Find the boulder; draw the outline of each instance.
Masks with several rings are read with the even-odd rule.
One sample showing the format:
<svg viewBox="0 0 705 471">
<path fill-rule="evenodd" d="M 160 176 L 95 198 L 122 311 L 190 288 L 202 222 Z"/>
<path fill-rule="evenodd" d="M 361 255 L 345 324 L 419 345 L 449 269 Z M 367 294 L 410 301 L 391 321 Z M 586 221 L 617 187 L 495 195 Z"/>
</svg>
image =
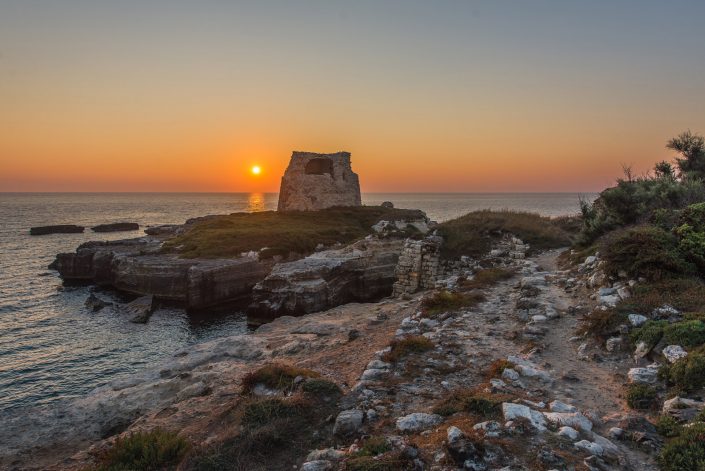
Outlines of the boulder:
<svg viewBox="0 0 705 471">
<path fill-rule="evenodd" d="M 357 409 L 351 409 L 340 412 L 335 421 L 333 432 L 336 435 L 350 435 L 356 433 L 362 426 L 364 415 L 362 411 Z"/>
<path fill-rule="evenodd" d="M 98 225 L 91 228 L 92 231 L 101 233 L 106 232 L 110 232 L 131 231 L 139 229 L 139 224 L 132 222 L 123 222 L 119 223 L 115 223 Z"/>
<path fill-rule="evenodd" d="M 527 406 L 513 403 L 502 403 L 502 409 L 503 415 L 505 420 L 527 419 L 533 427 L 540 431 L 546 431 L 546 419 L 542 413 L 531 409 Z"/>
<path fill-rule="evenodd" d="M 666 358 L 669 363 L 674 363 L 678 360 L 687 356 L 688 352 L 684 350 L 682 346 L 676 345 L 669 345 L 662 349 L 662 355 Z"/>
<path fill-rule="evenodd" d="M 87 308 L 93 312 L 97 312 L 101 310 L 105 307 L 110 306 L 112 303 L 107 302 L 98 297 L 93 293 L 91 293 L 84 303 Z"/>
<path fill-rule="evenodd" d="M 579 412 L 545 412 L 544 415 L 548 421 L 552 422 L 560 426 L 567 426 L 587 432 L 591 431 L 593 426 L 592 422 L 589 419 Z"/>
<path fill-rule="evenodd" d="M 447 429 L 447 447 L 449 454 L 456 464 L 461 465 L 467 460 L 477 457 L 478 453 L 474 445 L 459 428 L 452 426 Z"/>
<path fill-rule="evenodd" d="M 573 428 L 569 426 L 563 426 L 558 430 L 558 435 L 561 436 L 565 437 L 571 440 L 574 440 L 578 438 L 579 434 L 579 432 Z"/>
<path fill-rule="evenodd" d="M 320 311 L 351 302 L 366 302 L 379 299 L 390 294 L 395 280 L 395 268 L 404 240 L 371 238 L 359 241 L 342 249 L 319 252 L 299 260 L 275 265 L 270 274 L 253 288 L 253 301 L 248 310 L 248 317 L 252 320 L 268 320 L 285 315 L 299 315 Z"/>
<path fill-rule="evenodd" d="M 582 440 L 575 443 L 575 447 L 596 456 L 602 456 L 604 452 L 603 447 L 596 443 L 586 440 Z"/>
<path fill-rule="evenodd" d="M 361 196 L 358 175 L 352 171 L 349 152 L 341 152 L 330 154 L 323 154 L 294 151 L 281 182 L 278 205 L 278 211 L 306 211 L 322 209 L 337 206 L 361 206 Z"/>
<path fill-rule="evenodd" d="M 73 225 L 51 225 L 49 226 L 44 226 L 32 227 L 30 230 L 30 235 L 43 235 L 65 233 L 81 233 L 85 230 L 83 226 Z"/>
<path fill-rule="evenodd" d="M 550 410 L 553 412 L 563 412 L 570 413 L 577 412 L 577 408 L 573 405 L 567 404 L 557 400 L 553 400 L 549 405 Z"/>
<path fill-rule="evenodd" d="M 655 384 L 658 380 L 658 366 L 652 365 L 642 368 L 631 368 L 627 374 L 630 383 Z"/>
<path fill-rule="evenodd" d="M 630 323 L 633 327 L 638 327 L 642 325 L 647 322 L 648 318 L 642 315 L 633 313 L 628 315 L 628 319 Z"/>
<path fill-rule="evenodd" d="M 147 323 L 149 318 L 156 308 L 153 296 L 145 296 L 138 298 L 123 306 L 120 306 L 120 310 L 126 313 L 131 317 L 130 321 L 134 323 Z"/>
<path fill-rule="evenodd" d="M 417 432 L 429 429 L 439 424 L 443 421 L 443 417 L 437 414 L 417 413 L 411 413 L 411 414 L 401 417 L 396 420 L 396 427 L 399 432 Z"/>
</svg>

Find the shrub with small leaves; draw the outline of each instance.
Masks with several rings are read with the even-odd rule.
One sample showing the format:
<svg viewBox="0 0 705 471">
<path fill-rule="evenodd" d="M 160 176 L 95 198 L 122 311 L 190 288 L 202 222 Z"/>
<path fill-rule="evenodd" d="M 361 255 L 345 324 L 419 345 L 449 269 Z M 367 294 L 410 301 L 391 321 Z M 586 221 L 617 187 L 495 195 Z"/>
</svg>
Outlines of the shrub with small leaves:
<svg viewBox="0 0 705 471">
<path fill-rule="evenodd" d="M 688 392 L 697 390 L 705 385 L 705 355 L 698 353 L 692 353 L 687 356 L 678 360 L 667 368 L 662 375 L 666 377 L 670 383 L 676 386 L 679 390 Z"/>
<path fill-rule="evenodd" d="M 680 435 L 669 442 L 664 446 L 659 457 L 659 462 L 660 466 L 663 471 L 701 471 L 705 470 L 705 423 L 697 422 L 688 427 L 683 427 Z"/>
<path fill-rule="evenodd" d="M 174 433 L 158 429 L 146 432 L 136 432 L 116 440 L 112 447 L 105 452 L 100 458 L 100 464 L 91 470 L 95 471 L 154 471 L 175 468 L 190 449 L 190 444 L 183 438 Z"/>
<path fill-rule="evenodd" d="M 681 431 L 682 427 L 677 420 L 672 417 L 667 415 L 664 415 L 659 417 L 656 423 L 656 428 L 659 433 L 663 436 L 669 438 L 675 437 L 679 435 Z"/>
<path fill-rule="evenodd" d="M 637 383 L 628 385 L 626 396 L 627 404 L 634 409 L 650 409 L 655 405 L 657 397 L 657 393 L 655 389 L 648 385 Z"/>
</svg>

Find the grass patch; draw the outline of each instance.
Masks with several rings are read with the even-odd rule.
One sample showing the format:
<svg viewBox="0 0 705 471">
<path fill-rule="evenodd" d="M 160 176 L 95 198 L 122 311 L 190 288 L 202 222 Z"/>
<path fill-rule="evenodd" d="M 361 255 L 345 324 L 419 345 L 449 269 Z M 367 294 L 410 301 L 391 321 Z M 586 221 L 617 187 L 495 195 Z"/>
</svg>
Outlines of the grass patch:
<svg viewBox="0 0 705 471">
<path fill-rule="evenodd" d="M 245 375 L 242 381 L 244 393 L 250 393 L 259 383 L 271 389 L 283 391 L 289 391 L 293 388 L 296 377 L 312 378 L 316 378 L 320 376 L 317 372 L 306 369 L 284 364 L 274 363 L 262 367 Z"/>
<path fill-rule="evenodd" d="M 117 439 L 111 448 L 106 451 L 99 459 L 100 463 L 95 467 L 89 469 L 96 471 L 153 471 L 176 468 L 190 448 L 189 442 L 175 433 L 158 429 L 147 432 L 137 432 Z"/>
<path fill-rule="evenodd" d="M 422 353 L 433 349 L 434 345 L 432 341 L 422 336 L 409 336 L 402 339 L 395 339 L 390 344 L 391 350 L 382 356 L 382 360 L 386 362 L 397 362 L 407 355 L 415 353 Z"/>
<path fill-rule="evenodd" d="M 680 435 L 669 442 L 664 446 L 659 457 L 659 463 L 663 471 L 683 471 L 687 470 L 700 471 L 705 470 L 705 423 L 693 423 L 692 426 L 683 428 Z"/>
<path fill-rule="evenodd" d="M 501 404 L 511 399 L 508 395 L 491 394 L 473 389 L 461 389 L 452 391 L 434 407 L 433 412 L 446 417 L 459 412 L 465 412 L 475 414 L 484 418 L 493 418 L 499 416 L 501 409 Z"/>
<path fill-rule="evenodd" d="M 627 321 L 627 315 L 612 309 L 603 310 L 597 309 L 584 318 L 580 328 L 576 331 L 580 335 L 588 334 L 603 339 L 613 336 L 619 330 L 619 326 Z"/>
<path fill-rule="evenodd" d="M 394 451 L 378 457 L 366 456 L 359 456 L 351 458 L 345 461 L 343 470 L 347 471 L 396 471 L 413 470 L 415 467 L 412 460 L 404 456 L 398 451 Z"/>
<path fill-rule="evenodd" d="M 505 369 L 512 369 L 515 365 L 511 362 L 505 359 L 499 359 L 492 362 L 487 369 L 486 373 L 486 377 L 491 378 L 499 378 L 502 374 Z"/>
<path fill-rule="evenodd" d="M 234 434 L 220 443 L 198 451 L 183 468 L 188 470 L 213 471 L 225 469 L 243 471 L 290 471 L 292 463 L 300 462 L 311 449 L 332 446 L 332 424 L 325 419 L 336 412 L 336 405 L 298 394 L 288 397 L 249 398 L 238 405 L 232 413 L 234 422 L 227 427 Z"/>
<path fill-rule="evenodd" d="M 313 252 L 318 244 L 329 246 L 339 242 L 348 243 L 364 237 L 372 232 L 371 226 L 382 220 L 412 220 L 425 217 L 422 211 L 371 206 L 330 208 L 318 211 L 297 211 L 285 212 L 269 211 L 253 213 L 242 213 L 204 218 L 191 224 L 184 233 L 165 242 L 163 248 L 165 252 L 177 253 L 184 258 L 220 258 L 236 257 L 244 252 L 266 249 L 259 255 L 263 258 L 279 255 L 286 256 L 291 253 L 306 255 Z"/>
<path fill-rule="evenodd" d="M 461 286 L 466 289 L 482 289 L 493 285 L 498 282 L 512 278 L 516 273 L 514 269 L 500 268 L 487 268 L 478 271 L 471 280 L 466 280 L 461 283 Z"/>
<path fill-rule="evenodd" d="M 571 234 L 566 231 L 567 226 L 561 221 L 526 212 L 481 210 L 441 223 L 438 228 L 439 234 L 445 238 L 441 253 L 444 258 L 453 259 L 466 255 L 478 258 L 489 252 L 493 240 L 497 240 L 505 234 L 513 234 L 529 244 L 532 251 L 537 251 L 568 246 L 571 242 Z"/>
<path fill-rule="evenodd" d="M 421 303 L 424 317 L 433 317 L 441 313 L 475 305 L 485 300 L 483 293 L 463 293 L 446 290 L 440 290 L 424 298 Z"/>
<path fill-rule="evenodd" d="M 315 396 L 328 397 L 336 397 L 342 394 L 342 392 L 336 383 L 329 380 L 314 378 L 306 380 L 303 384 L 302 389 L 304 393 Z"/>
<path fill-rule="evenodd" d="M 630 384 L 627 388 L 626 397 L 628 406 L 633 409 L 644 410 L 651 409 L 656 405 L 657 393 L 655 389 L 648 385 L 636 383 L 638 384 Z"/>
</svg>

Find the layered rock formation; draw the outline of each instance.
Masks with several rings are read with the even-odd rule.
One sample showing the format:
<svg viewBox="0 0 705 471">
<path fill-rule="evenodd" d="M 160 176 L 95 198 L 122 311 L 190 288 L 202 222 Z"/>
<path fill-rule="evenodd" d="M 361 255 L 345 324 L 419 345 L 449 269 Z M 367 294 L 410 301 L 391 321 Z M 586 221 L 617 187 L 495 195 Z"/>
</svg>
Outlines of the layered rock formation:
<svg viewBox="0 0 705 471">
<path fill-rule="evenodd" d="M 254 322 L 263 321 L 284 315 L 299 315 L 319 311 L 353 301 L 371 301 L 389 295 L 396 280 L 395 269 L 403 243 L 402 239 L 381 239 L 370 237 L 342 249 L 317 253 L 297 261 L 278 264 L 266 278 L 253 288 L 253 303 L 248 310 L 248 317 Z"/>
<path fill-rule="evenodd" d="M 351 170 L 350 153 L 346 152 L 341 152 L 330 154 L 323 154 L 295 151 L 292 155 L 289 165 L 282 179 L 279 196 L 278 211 L 298 210 L 305 211 L 322 209 L 335 206 L 361 206 L 361 199 L 358 175 Z"/>
<path fill-rule="evenodd" d="M 233 259 L 181 259 L 176 256 L 158 253 L 161 241 L 148 237 L 108 242 L 90 242 L 83 244 L 73 253 L 60 253 L 50 267 L 57 270 L 65 281 L 76 281 L 93 282 L 99 285 L 112 287 L 125 292 L 137 295 L 152 295 L 157 299 L 179 302 L 189 309 L 201 309 L 243 299 L 249 295 L 252 287 L 269 273 L 273 262 L 259 260 L 253 257 L 241 257 Z"/>
</svg>

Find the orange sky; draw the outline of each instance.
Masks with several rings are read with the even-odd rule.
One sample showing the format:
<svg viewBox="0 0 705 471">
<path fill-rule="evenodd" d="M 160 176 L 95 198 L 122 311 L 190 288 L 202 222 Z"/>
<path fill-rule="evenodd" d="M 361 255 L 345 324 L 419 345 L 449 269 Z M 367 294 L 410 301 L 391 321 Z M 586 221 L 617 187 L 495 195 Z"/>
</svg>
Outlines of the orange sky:
<svg viewBox="0 0 705 471">
<path fill-rule="evenodd" d="M 665 140 L 683 130 L 705 131 L 705 34 L 703 28 L 689 28 L 692 15 L 678 15 L 675 7 L 661 11 L 649 2 L 650 8 L 617 10 L 608 2 L 585 11 L 544 1 L 527 11 L 493 6 L 471 9 L 454 1 L 432 10 L 421 2 L 389 2 L 394 8 L 373 3 L 315 2 L 288 12 L 287 3 L 263 2 L 264 6 L 212 3 L 164 10 L 140 6 L 139 1 L 110 6 L 76 0 L 57 6 L 10 2 L 0 7 L 0 191 L 276 191 L 292 150 L 323 152 L 349 151 L 365 192 L 597 191 L 611 184 L 621 171 L 621 163 L 633 164 L 637 172 L 647 171 L 655 161 L 673 157 L 664 148 Z M 248 170 L 255 163 L 264 171 L 256 178 Z"/>
</svg>

